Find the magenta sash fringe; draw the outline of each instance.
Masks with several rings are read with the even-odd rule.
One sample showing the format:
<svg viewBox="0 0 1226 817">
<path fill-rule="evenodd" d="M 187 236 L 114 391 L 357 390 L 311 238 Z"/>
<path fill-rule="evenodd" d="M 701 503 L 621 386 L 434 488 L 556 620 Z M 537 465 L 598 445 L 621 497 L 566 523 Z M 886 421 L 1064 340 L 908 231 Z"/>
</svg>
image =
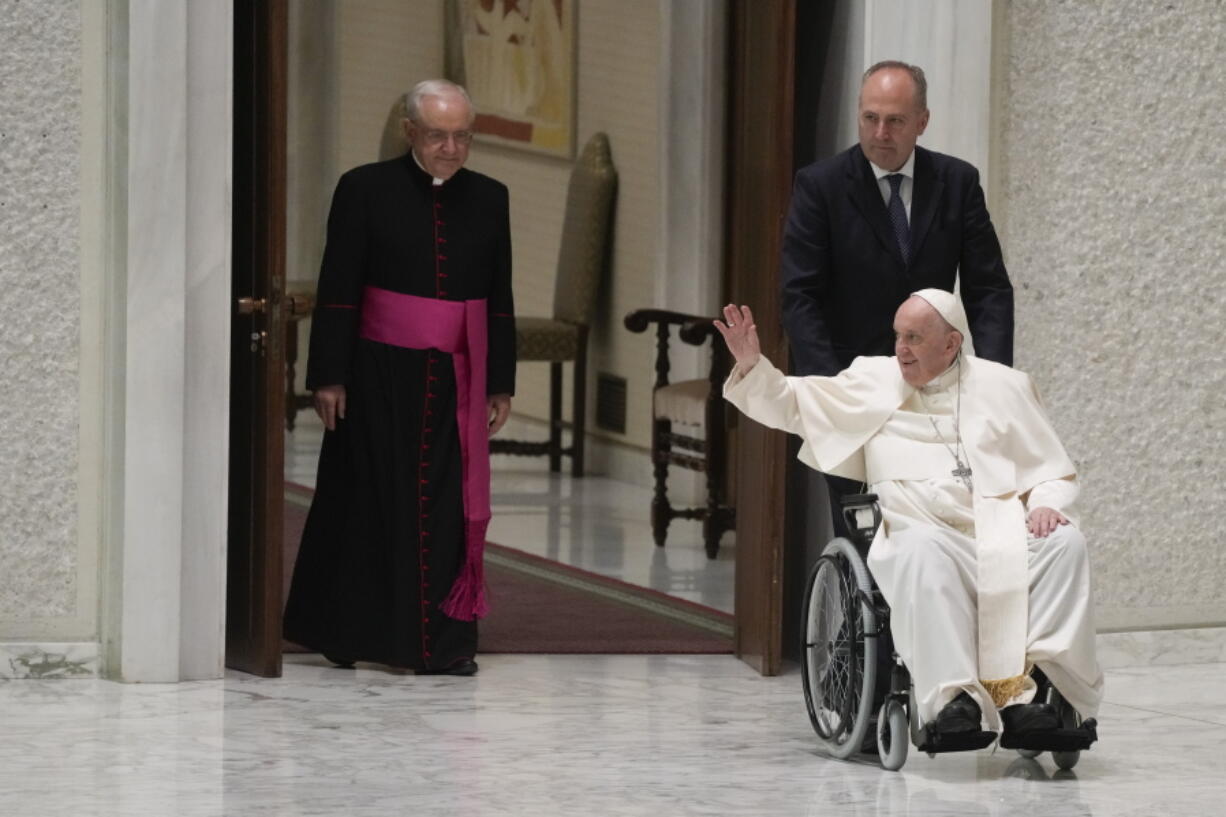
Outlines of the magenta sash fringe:
<svg viewBox="0 0 1226 817">
<path fill-rule="evenodd" d="M 464 564 L 441 608 L 448 617 L 467 621 L 486 616 L 488 609 L 484 585 L 483 552 L 490 515 L 489 421 L 486 398 L 488 339 L 486 300 L 450 301 L 409 295 L 368 286 L 364 290 L 361 312 L 360 336 L 369 340 L 405 348 L 438 350 L 452 355 L 457 389 L 456 417 L 461 451 L 466 550 Z"/>
</svg>

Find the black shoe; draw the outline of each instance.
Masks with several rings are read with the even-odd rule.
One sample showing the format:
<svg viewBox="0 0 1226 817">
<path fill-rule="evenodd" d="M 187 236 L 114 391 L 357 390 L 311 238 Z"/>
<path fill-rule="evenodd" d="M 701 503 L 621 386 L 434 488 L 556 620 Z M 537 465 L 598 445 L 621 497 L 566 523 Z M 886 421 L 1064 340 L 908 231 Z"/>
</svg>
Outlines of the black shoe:
<svg viewBox="0 0 1226 817">
<path fill-rule="evenodd" d="M 354 669 L 355 662 L 350 659 L 331 656 L 324 654 L 323 657 L 337 668 L 344 669 Z"/>
<path fill-rule="evenodd" d="M 963 691 L 941 709 L 934 720 L 936 731 L 947 734 L 966 732 L 980 732 L 982 713 L 981 708 L 967 692 Z"/>
<path fill-rule="evenodd" d="M 1046 731 L 1053 731 L 1059 727 L 1059 719 L 1055 708 L 1050 704 L 1033 702 L 1025 704 L 1016 704 L 1002 709 L 1000 713 L 1004 727 L 1005 734 L 1015 736 Z"/>
<path fill-rule="evenodd" d="M 445 668 L 424 669 L 415 671 L 417 675 L 439 675 L 472 676 L 478 672 L 478 664 L 470 658 L 461 658 Z"/>
</svg>

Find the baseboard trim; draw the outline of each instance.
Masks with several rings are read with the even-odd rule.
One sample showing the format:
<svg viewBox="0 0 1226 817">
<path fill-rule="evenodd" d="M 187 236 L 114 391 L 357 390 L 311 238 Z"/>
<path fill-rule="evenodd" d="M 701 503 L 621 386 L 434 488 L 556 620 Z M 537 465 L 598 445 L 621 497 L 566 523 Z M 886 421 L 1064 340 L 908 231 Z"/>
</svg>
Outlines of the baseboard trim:
<svg viewBox="0 0 1226 817">
<path fill-rule="evenodd" d="M 1096 641 L 1099 662 L 1103 669 L 1112 669 L 1139 666 L 1218 663 L 1226 662 L 1226 627 L 1202 627 L 1198 628 L 1141 630 L 1098 634 Z"/>
<path fill-rule="evenodd" d="M 96 678 L 99 674 L 99 644 L 95 642 L 0 642 L 0 680 Z"/>
<path fill-rule="evenodd" d="M 585 456 L 585 470 L 588 475 L 605 477 L 652 490 L 654 486 L 654 476 L 649 449 L 588 432 Z M 670 469 L 668 484 L 669 500 L 675 507 L 702 506 L 705 502 L 705 475 L 684 468 L 676 467 Z M 513 413 L 506 426 L 498 435 L 509 439 L 542 440 L 547 438 L 548 423 L 542 420 Z M 500 454 L 493 456 L 492 461 L 496 467 L 514 468 L 536 463 L 543 470 L 547 461 L 546 457 L 529 457 Z M 563 457 L 562 470 L 569 474 L 570 460 Z M 564 433 L 564 445 L 569 445 L 570 432 L 569 425 Z"/>
</svg>

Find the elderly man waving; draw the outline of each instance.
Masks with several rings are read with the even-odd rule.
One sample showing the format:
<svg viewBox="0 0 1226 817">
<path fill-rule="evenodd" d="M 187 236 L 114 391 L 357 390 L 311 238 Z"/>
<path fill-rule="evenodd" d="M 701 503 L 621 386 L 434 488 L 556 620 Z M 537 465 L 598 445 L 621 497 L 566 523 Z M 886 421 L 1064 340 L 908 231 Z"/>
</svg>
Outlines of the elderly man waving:
<svg viewBox="0 0 1226 817">
<path fill-rule="evenodd" d="M 1102 674 L 1096 660 L 1088 557 L 1084 538 L 1068 515 L 1078 492 L 1075 469 L 1046 416 L 1035 388 L 1026 374 L 976 357 L 960 300 L 944 290 L 925 289 L 907 299 L 894 315 L 895 357 L 860 357 L 834 377 L 786 377 L 761 355 L 751 310 L 729 304 L 717 325 L 737 363 L 724 388 L 725 397 L 755 421 L 802 436 L 801 460 L 818 470 L 864 482 L 879 496 L 883 522 L 869 551 L 868 565 L 890 607 L 895 648 L 911 671 L 920 720 L 948 733 L 983 729 L 1016 736 L 1058 728 L 1057 716 L 1050 704 L 1035 702 L 1031 668 L 1037 665 L 1083 718 L 1095 716 L 1102 696 Z"/>
</svg>

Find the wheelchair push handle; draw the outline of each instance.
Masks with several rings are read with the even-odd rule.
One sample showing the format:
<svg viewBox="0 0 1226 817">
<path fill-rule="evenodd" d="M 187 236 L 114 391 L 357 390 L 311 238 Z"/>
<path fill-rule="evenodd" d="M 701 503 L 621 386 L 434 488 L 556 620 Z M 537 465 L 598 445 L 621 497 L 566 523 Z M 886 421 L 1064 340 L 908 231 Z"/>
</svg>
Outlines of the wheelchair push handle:
<svg viewBox="0 0 1226 817">
<path fill-rule="evenodd" d="M 866 545 L 871 541 L 881 522 L 881 513 L 877 494 L 855 494 L 841 496 L 840 501 L 844 518 L 848 528 Z"/>
</svg>

